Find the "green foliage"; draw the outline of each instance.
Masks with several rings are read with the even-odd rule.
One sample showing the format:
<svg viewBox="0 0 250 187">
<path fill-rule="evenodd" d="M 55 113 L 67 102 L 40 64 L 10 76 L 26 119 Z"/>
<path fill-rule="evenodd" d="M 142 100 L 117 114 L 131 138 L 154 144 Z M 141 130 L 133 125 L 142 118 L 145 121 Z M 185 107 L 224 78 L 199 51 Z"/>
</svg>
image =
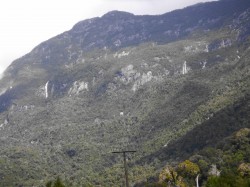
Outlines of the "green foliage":
<svg viewBox="0 0 250 187">
<path fill-rule="evenodd" d="M 241 163 L 238 168 L 238 171 L 241 177 L 245 177 L 250 178 L 250 163 Z"/>
<path fill-rule="evenodd" d="M 184 187 L 186 186 L 186 184 L 183 180 L 183 178 L 180 174 L 175 171 L 175 169 L 170 166 L 166 167 L 161 171 L 161 172 L 159 176 L 159 180 L 158 185 L 166 186 L 169 185 Z"/>
<path fill-rule="evenodd" d="M 250 129 L 244 128 L 236 132 L 232 135 L 221 141 L 217 146 L 213 147 L 208 147 L 200 151 L 194 155 L 190 157 L 190 160 L 186 160 L 176 165 L 176 170 L 172 167 L 166 167 L 160 172 L 159 177 L 159 184 L 167 184 L 168 180 L 171 184 L 175 184 L 172 181 L 177 178 L 178 180 L 184 182 L 181 184 L 195 185 L 194 180 L 199 173 L 199 183 L 207 187 L 248 187 L 250 184 L 250 165 L 247 161 L 249 160 L 249 154 L 248 150 L 250 149 Z"/>
<path fill-rule="evenodd" d="M 198 163 L 197 163 L 201 171 L 204 172 L 208 171 L 208 167 L 209 165 L 205 160 L 199 159 Z"/>
<path fill-rule="evenodd" d="M 178 167 L 177 171 L 182 175 L 180 176 L 191 178 L 195 178 L 200 171 L 199 166 L 196 164 L 188 160 L 185 160 L 185 161 L 179 164 Z"/>
<path fill-rule="evenodd" d="M 46 187 L 52 187 L 53 182 L 51 181 L 50 181 L 46 183 Z"/>
<path fill-rule="evenodd" d="M 230 174 L 228 175 L 223 175 L 219 177 L 210 177 L 207 182 L 205 186 L 208 187 L 249 187 L 250 185 L 250 179 L 245 179 L 239 176 Z"/>
<path fill-rule="evenodd" d="M 171 166 L 167 166 L 169 167 L 166 167 L 160 172 L 159 177 L 159 182 L 161 183 L 165 182 L 169 183 L 169 182 L 173 184 L 176 184 L 178 180 L 178 176 L 179 177 L 176 171 Z"/>
<path fill-rule="evenodd" d="M 65 187 L 65 186 L 61 181 L 59 177 L 58 177 L 55 182 L 53 187 Z"/>
<path fill-rule="evenodd" d="M 235 139 L 216 147 L 218 142 L 240 128 L 249 127 L 249 95 L 250 91 L 249 80 L 249 43 L 239 43 L 236 39 L 239 35 L 218 23 L 224 28 L 203 32 L 208 20 L 212 24 L 211 19 L 201 19 L 197 16 L 192 18 L 197 21 L 201 21 L 202 29 L 198 31 L 192 31 L 193 35 L 183 39 L 195 22 L 191 20 L 187 21 L 184 15 L 186 31 L 181 26 L 176 33 L 171 28 L 157 27 L 150 28 L 155 32 L 151 36 L 150 42 L 154 40 L 164 42 L 158 32 L 163 31 L 165 40 L 168 34 L 179 33 L 180 35 L 171 42 L 160 45 L 156 43 L 143 43 L 137 46 L 130 46 L 113 51 L 108 49 L 83 50 L 87 43 L 79 44 L 78 38 L 84 36 L 78 33 L 70 38 L 68 33 L 58 36 L 36 48 L 30 53 L 14 63 L 0 82 L 1 92 L 12 85 L 14 89 L 1 96 L 2 111 L 0 118 L 2 124 L 8 115 L 9 124 L 2 126 L 0 132 L 1 142 L 0 149 L 0 186 L 42 186 L 41 181 L 59 175 L 72 186 L 79 186 L 89 184 L 97 185 L 118 186 L 123 183 L 123 168 L 117 163 L 123 163 L 120 159 L 113 156 L 111 152 L 118 150 L 135 149 L 139 151 L 131 160 L 130 167 L 130 178 L 132 183 L 143 182 L 152 175 L 167 162 L 171 164 L 185 160 L 195 152 L 200 156 L 193 160 L 185 161 L 180 164 L 179 170 L 171 169 L 169 174 L 164 174 L 167 180 L 175 184 L 179 183 L 183 185 L 193 179 L 197 173 L 201 173 L 203 182 L 208 176 L 208 171 L 212 164 L 216 164 L 221 171 L 233 170 L 237 174 L 237 167 L 241 173 L 248 173 L 244 166 L 238 167 L 242 163 L 250 163 L 249 136 L 246 129 L 237 134 Z M 70 90 L 80 82 L 88 83 L 88 89 L 82 90 L 76 94 L 69 94 Z M 49 80 L 49 97 L 44 99 L 45 83 Z M 182 69 L 184 61 L 187 61 L 188 73 L 183 76 Z M 231 44 L 227 47 L 219 45 L 226 40 L 230 40 Z M 235 9 L 233 5 L 231 10 L 223 8 L 224 13 Z M 98 30 L 94 30 L 92 36 L 99 34 Z M 153 24 L 162 25 L 161 21 L 157 21 Z M 203 69 L 203 62 L 208 62 Z M 110 39 L 108 44 L 114 45 Z M 227 23 L 233 20 L 227 18 Z M 216 14 L 222 13 L 218 10 Z"/>
<path fill-rule="evenodd" d="M 59 177 L 54 181 L 55 182 L 50 181 L 46 183 L 46 187 L 66 187 L 63 183 Z"/>
</svg>

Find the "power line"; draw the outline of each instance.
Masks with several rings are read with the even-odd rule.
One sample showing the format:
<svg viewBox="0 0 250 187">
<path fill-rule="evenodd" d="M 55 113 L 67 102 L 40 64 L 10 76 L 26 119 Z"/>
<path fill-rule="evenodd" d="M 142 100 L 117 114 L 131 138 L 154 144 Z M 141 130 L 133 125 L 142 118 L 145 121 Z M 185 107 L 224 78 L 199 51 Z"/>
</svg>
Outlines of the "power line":
<svg viewBox="0 0 250 187">
<path fill-rule="evenodd" d="M 137 151 L 116 151 L 118 152 L 113 152 L 111 153 L 116 153 L 121 154 L 122 152 L 124 159 L 124 163 L 125 177 L 126 187 L 129 187 L 128 172 L 127 164 L 126 157 L 126 153 L 133 153 Z"/>
</svg>

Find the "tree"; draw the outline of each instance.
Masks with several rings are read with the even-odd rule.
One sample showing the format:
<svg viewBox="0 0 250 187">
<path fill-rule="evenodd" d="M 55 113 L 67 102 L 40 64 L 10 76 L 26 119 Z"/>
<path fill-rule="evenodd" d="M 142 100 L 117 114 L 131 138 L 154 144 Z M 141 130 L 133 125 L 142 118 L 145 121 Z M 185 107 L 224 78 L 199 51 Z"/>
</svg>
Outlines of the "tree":
<svg viewBox="0 0 250 187">
<path fill-rule="evenodd" d="M 184 178 L 185 178 L 187 183 L 190 184 L 194 184 L 194 182 L 196 182 L 196 186 L 199 186 L 199 180 L 198 182 L 199 177 L 198 174 L 200 173 L 200 169 L 198 165 L 188 160 L 184 160 L 186 161 L 182 162 L 178 165 L 177 172 Z"/>
<path fill-rule="evenodd" d="M 169 182 L 174 183 L 177 181 L 178 174 L 177 173 L 171 166 L 168 166 L 164 168 L 161 172 L 159 176 L 159 182 L 163 182 L 165 181 Z"/>
<path fill-rule="evenodd" d="M 179 175 L 178 174 L 173 167 L 169 166 L 168 166 L 164 168 L 161 172 L 159 176 L 159 182 L 160 184 L 164 184 L 164 183 L 168 185 L 169 186 L 176 186 L 185 187 L 187 186 L 184 182 L 182 177 Z"/>
<path fill-rule="evenodd" d="M 199 172 L 200 174 L 200 169 L 198 165 L 188 160 L 185 160 L 185 161 L 181 163 L 178 165 L 178 169 L 177 170 L 179 174 L 180 172 L 180 175 L 186 178 L 186 177 L 189 178 L 195 178 L 198 174 Z"/>
<path fill-rule="evenodd" d="M 245 177 L 250 177 L 250 163 L 243 163 L 241 164 L 240 164 L 238 168 L 238 173 L 239 171 L 240 176 Z"/>
<path fill-rule="evenodd" d="M 62 182 L 60 178 L 58 177 L 54 183 L 54 186 L 52 181 L 49 181 L 46 185 L 46 187 L 66 187 Z"/>
</svg>

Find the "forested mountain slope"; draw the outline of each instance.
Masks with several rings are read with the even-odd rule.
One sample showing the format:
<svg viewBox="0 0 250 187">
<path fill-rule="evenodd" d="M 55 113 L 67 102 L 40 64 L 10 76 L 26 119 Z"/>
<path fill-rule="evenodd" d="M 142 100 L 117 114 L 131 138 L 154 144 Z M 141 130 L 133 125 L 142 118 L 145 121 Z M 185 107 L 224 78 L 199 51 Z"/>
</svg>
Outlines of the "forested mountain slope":
<svg viewBox="0 0 250 187">
<path fill-rule="evenodd" d="M 180 162 L 198 151 L 215 144 L 239 129 L 250 126 L 249 120 L 250 58 L 249 38 L 250 28 L 250 0 L 223 0 L 200 4 L 157 16 L 137 16 L 126 12 L 112 11 L 99 18 L 95 18 L 79 22 L 72 29 L 42 43 L 36 47 L 29 53 L 16 60 L 9 66 L 0 82 L 0 186 L 42 186 L 49 180 L 59 176 L 71 186 L 86 184 L 109 186 L 119 186 L 122 182 L 123 169 L 121 165 L 122 159 L 117 155 L 112 154 L 112 151 L 129 150 L 137 150 L 136 154 L 131 155 L 131 179 L 133 183 L 144 180 L 167 163 Z"/>
</svg>

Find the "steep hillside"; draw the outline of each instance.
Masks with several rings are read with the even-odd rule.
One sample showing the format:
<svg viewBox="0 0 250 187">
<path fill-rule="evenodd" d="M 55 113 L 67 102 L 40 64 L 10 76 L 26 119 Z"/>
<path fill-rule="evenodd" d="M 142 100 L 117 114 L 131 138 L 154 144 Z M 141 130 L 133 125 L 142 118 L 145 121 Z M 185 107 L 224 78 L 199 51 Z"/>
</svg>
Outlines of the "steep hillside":
<svg viewBox="0 0 250 187">
<path fill-rule="evenodd" d="M 189 157 L 193 153 L 218 142 L 240 128 L 249 127 L 250 59 L 249 36 L 250 2 L 246 0 L 224 0 L 222 1 L 200 4 L 157 16 L 138 16 L 128 13 L 115 11 L 110 12 L 99 18 L 95 18 L 77 23 L 72 29 L 40 44 L 28 54 L 15 61 L 9 66 L 0 82 L 0 186 L 42 186 L 49 180 L 59 176 L 72 186 L 83 184 L 110 186 L 119 186 L 122 182 L 122 160 L 118 155 L 114 155 L 111 151 L 128 150 L 137 150 L 130 163 L 132 168 L 131 181 L 136 182 L 144 179 L 168 162 L 176 162 Z"/>
<path fill-rule="evenodd" d="M 250 162 L 249 158 L 250 150 L 250 128 L 244 128 L 239 130 L 227 137 L 222 139 L 217 143 L 212 146 L 208 146 L 192 155 L 188 159 L 177 164 L 176 163 L 171 165 L 169 163 L 159 172 L 158 176 L 154 176 L 154 183 L 151 175 L 151 181 L 144 181 L 136 184 L 137 187 L 142 186 L 157 186 L 161 187 L 166 186 L 173 186 L 177 185 L 182 186 L 195 186 L 198 181 L 199 186 L 214 187 L 230 186 L 235 187 L 248 187 L 250 183 Z"/>
</svg>

